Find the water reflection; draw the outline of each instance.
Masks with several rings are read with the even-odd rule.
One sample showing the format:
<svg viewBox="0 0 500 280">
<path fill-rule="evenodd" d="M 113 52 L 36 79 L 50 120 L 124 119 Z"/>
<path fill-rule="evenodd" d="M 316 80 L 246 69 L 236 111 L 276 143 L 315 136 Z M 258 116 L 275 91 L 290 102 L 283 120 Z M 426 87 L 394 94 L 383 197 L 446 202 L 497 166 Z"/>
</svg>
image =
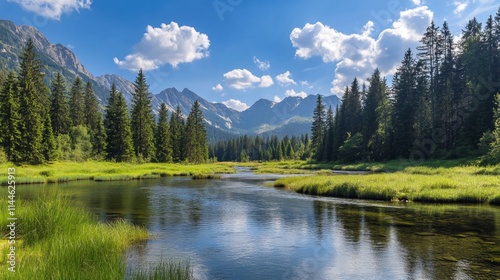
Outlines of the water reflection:
<svg viewBox="0 0 500 280">
<path fill-rule="evenodd" d="M 104 221 L 123 218 L 149 229 L 157 238 L 134 247 L 128 254 L 129 263 L 135 266 L 157 261 L 160 257 L 188 259 L 193 267 L 197 279 L 469 279 L 500 279 L 500 208 L 477 206 L 434 206 L 415 204 L 370 203 L 348 200 L 310 197 L 262 186 L 263 182 L 271 178 L 243 173 L 212 181 L 193 181 L 188 178 L 163 178 L 159 180 L 101 183 L 79 182 L 58 185 L 60 189 L 93 211 Z M 40 191 L 40 187 L 31 186 L 20 189 L 27 195 Z"/>
</svg>

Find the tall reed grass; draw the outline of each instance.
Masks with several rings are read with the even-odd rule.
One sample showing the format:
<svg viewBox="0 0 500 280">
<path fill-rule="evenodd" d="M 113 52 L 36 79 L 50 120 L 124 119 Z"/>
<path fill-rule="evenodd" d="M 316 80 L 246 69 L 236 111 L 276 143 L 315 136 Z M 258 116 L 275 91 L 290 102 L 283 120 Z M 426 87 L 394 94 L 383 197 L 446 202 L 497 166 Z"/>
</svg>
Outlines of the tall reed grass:
<svg viewBox="0 0 500 280">
<path fill-rule="evenodd" d="M 0 279 L 52 279 L 56 280 L 77 279 L 101 279 L 106 280 L 125 279 L 127 271 L 124 255 L 127 248 L 133 243 L 148 239 L 149 235 L 145 229 L 130 224 L 122 219 L 108 224 L 99 222 L 92 214 L 77 206 L 68 199 L 54 191 L 48 191 L 33 200 L 25 199 L 16 201 L 16 214 L 19 218 L 16 227 L 16 233 L 17 271 L 14 273 L 7 271 L 5 258 L 9 249 L 6 242 L 0 243 L 1 252 L 0 261 Z M 2 236 L 6 236 L 7 211 L 0 211 Z M 189 270 L 189 266 L 183 266 L 179 265 L 167 270 L 177 269 L 184 271 Z M 8 208 L 6 199 L 1 199 L 0 204 L 3 209 Z M 164 265 L 156 268 L 160 271 L 166 269 Z M 178 278 L 161 278 L 165 279 L 180 279 Z M 139 278 L 143 279 L 154 279 L 152 278 Z"/>
</svg>

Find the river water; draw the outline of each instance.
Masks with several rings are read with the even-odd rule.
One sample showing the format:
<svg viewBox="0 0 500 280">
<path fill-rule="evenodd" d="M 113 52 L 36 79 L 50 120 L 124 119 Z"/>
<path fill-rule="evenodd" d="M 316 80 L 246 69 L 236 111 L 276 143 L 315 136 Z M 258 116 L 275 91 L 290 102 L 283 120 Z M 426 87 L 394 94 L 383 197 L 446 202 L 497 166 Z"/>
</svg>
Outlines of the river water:
<svg viewBox="0 0 500 280">
<path fill-rule="evenodd" d="M 58 186 L 65 193 L 98 215 L 103 222 L 121 218 L 147 228 L 156 238 L 130 248 L 127 254 L 128 266 L 134 267 L 157 263 L 161 258 L 188 261 L 197 279 L 500 279 L 500 207 L 469 205 L 427 205 L 412 203 L 386 203 L 306 196 L 266 186 L 279 175 L 257 175 L 241 169 L 237 174 L 226 175 L 216 180 L 193 180 L 187 177 L 164 178 L 153 180 L 102 183 L 89 181 L 65 183 Z M 35 186 L 23 186 L 23 191 L 36 192 L 42 188 Z"/>
</svg>

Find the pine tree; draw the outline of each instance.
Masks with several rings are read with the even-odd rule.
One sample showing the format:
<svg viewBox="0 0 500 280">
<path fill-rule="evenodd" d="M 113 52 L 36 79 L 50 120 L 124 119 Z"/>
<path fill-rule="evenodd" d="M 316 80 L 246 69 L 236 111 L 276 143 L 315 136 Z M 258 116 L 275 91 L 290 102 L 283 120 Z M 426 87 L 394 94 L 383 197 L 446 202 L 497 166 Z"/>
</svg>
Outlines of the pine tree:
<svg viewBox="0 0 500 280">
<path fill-rule="evenodd" d="M 408 49 L 404 56 L 402 64 L 398 69 L 393 79 L 393 86 L 395 98 L 394 103 L 393 119 L 394 135 L 393 139 L 394 141 L 393 145 L 394 157 L 400 157 L 409 158 L 416 137 L 414 129 L 413 130 L 416 112 L 416 108 L 418 108 L 419 101 L 417 97 L 416 88 L 417 83 L 416 78 L 416 62 L 410 49 Z"/>
<path fill-rule="evenodd" d="M 42 139 L 42 147 L 41 152 L 43 156 L 44 161 L 53 161 L 57 159 L 57 147 L 55 138 L 53 134 L 50 115 L 46 114 L 43 130 Z"/>
<path fill-rule="evenodd" d="M 363 108 L 362 114 L 363 118 L 363 138 L 364 146 L 368 149 L 367 154 L 372 157 L 379 145 L 380 139 L 376 136 L 379 126 L 379 111 L 376 110 L 380 107 L 386 97 L 386 86 L 385 81 L 381 78 L 379 69 L 377 68 L 374 72 L 369 80 L 370 84 L 366 96 L 365 104 Z"/>
<path fill-rule="evenodd" d="M 72 126 L 85 125 L 86 120 L 85 115 L 85 102 L 83 84 L 81 79 L 78 76 L 72 86 L 70 93 L 70 115 L 72 122 Z"/>
<path fill-rule="evenodd" d="M 323 144 L 324 139 L 325 121 L 326 116 L 325 107 L 322 100 L 322 96 L 318 94 L 315 108 L 313 114 L 313 121 L 311 130 L 312 134 L 311 138 L 312 152 L 316 160 L 320 161 L 324 159 L 324 142 Z"/>
<path fill-rule="evenodd" d="M 141 68 L 139 72 L 134 84 L 135 90 L 135 94 L 133 95 L 132 108 L 132 131 L 135 154 L 139 158 L 149 162 L 155 155 L 154 135 L 153 129 L 154 127 L 154 118 L 152 114 L 151 98 L 145 76 Z"/>
<path fill-rule="evenodd" d="M 184 160 L 184 121 L 180 107 L 181 106 L 177 106 L 176 111 L 172 113 L 169 125 L 171 142 L 172 150 L 172 157 L 174 162 L 180 162 Z"/>
<path fill-rule="evenodd" d="M 107 159 L 118 161 L 118 162 L 129 161 L 133 159 L 134 152 L 132 142 L 132 135 L 130 127 L 130 119 L 126 103 L 122 93 L 117 91 L 115 84 L 113 84 L 111 90 L 106 109 L 105 125 L 107 138 L 106 149 L 107 155 Z"/>
<path fill-rule="evenodd" d="M 21 119 L 19 108 L 19 101 L 17 97 L 17 86 L 15 74 L 11 72 L 8 74 L 0 92 L 0 128 L 1 146 L 6 154 L 9 161 L 16 162 L 20 161 L 22 152 L 18 147 L 22 138 L 20 129 Z"/>
<path fill-rule="evenodd" d="M 200 103 L 196 100 L 192 107 L 189 115 L 187 121 L 185 129 L 185 143 L 184 147 L 186 159 L 188 162 L 195 163 L 202 163 L 208 161 L 208 153 L 207 136 L 204 118 L 201 109 Z"/>
<path fill-rule="evenodd" d="M 90 137 L 90 141 L 92 145 L 92 153 L 93 157 L 97 158 L 101 158 L 105 155 L 106 147 L 106 135 L 104 127 L 102 115 L 99 110 L 99 106 L 97 98 L 94 93 L 91 83 L 87 81 L 84 93 L 85 120 L 85 124 L 89 131 Z"/>
<path fill-rule="evenodd" d="M 165 103 L 162 103 L 159 113 L 158 122 L 156 130 L 156 162 L 162 162 L 166 163 L 168 162 L 172 162 L 172 149 L 171 145 L 168 121 L 168 111 Z"/>
<path fill-rule="evenodd" d="M 65 94 L 66 88 L 63 76 L 58 72 L 52 83 L 52 94 L 50 111 L 52 130 L 53 128 L 53 133 L 56 137 L 61 134 L 68 134 L 71 121 L 69 111 L 69 105 Z"/>
<path fill-rule="evenodd" d="M 422 64 L 422 69 L 426 75 L 428 80 L 427 87 L 429 94 L 431 105 L 432 123 L 433 127 L 438 127 L 440 121 L 438 116 L 441 115 L 439 105 L 442 99 L 441 92 L 437 92 L 437 78 L 441 68 L 443 49 L 442 51 L 443 41 L 442 34 L 437 26 L 432 21 L 430 26 L 427 29 L 421 41 L 422 45 L 416 48 L 421 52 L 417 54 Z"/>
<path fill-rule="evenodd" d="M 496 98 L 495 99 L 496 103 L 496 107 L 494 111 L 495 127 L 492 133 L 492 141 L 490 144 L 490 149 L 488 153 L 483 159 L 483 163 L 492 164 L 500 164 L 500 94 L 496 94 Z"/>
<path fill-rule="evenodd" d="M 21 140 L 18 144 L 16 153 L 20 155 L 19 161 L 37 164 L 44 162 L 44 156 L 42 153 L 42 147 L 44 123 L 43 115 L 44 109 L 44 97 L 45 93 L 39 91 L 42 87 L 37 83 L 40 81 L 41 65 L 36 56 L 34 44 L 30 38 L 20 56 L 21 61 L 20 66 L 20 71 L 18 77 L 19 103 L 19 110 L 21 118 L 20 127 Z"/>
<path fill-rule="evenodd" d="M 325 153 L 324 151 L 325 159 L 325 160 L 330 161 L 334 160 L 333 159 L 334 153 L 333 149 L 335 132 L 335 122 L 333 113 L 333 109 L 330 105 L 326 116 L 326 127 L 324 141 Z"/>
</svg>

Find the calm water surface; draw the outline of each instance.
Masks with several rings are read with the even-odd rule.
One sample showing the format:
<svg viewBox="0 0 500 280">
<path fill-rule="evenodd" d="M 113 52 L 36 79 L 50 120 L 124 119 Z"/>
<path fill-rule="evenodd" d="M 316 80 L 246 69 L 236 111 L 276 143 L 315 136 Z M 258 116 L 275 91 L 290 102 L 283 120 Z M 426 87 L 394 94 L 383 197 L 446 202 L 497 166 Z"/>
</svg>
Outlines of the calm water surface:
<svg viewBox="0 0 500 280">
<path fill-rule="evenodd" d="M 123 218 L 145 227 L 157 237 L 131 248 L 126 256 L 130 268 L 156 263 L 160 258 L 189 260 L 196 279 L 500 279 L 500 208 L 485 206 L 430 205 L 369 202 L 307 196 L 268 187 L 264 184 L 274 179 L 276 175 L 257 175 L 241 170 L 238 174 L 225 176 L 221 179 L 195 181 L 190 178 L 164 178 L 156 180 L 104 183 L 88 182 L 76 182 L 58 185 L 70 196 L 87 207 L 105 221 Z M 40 191 L 41 187 L 29 186 L 22 190 L 28 192 Z"/>
</svg>

